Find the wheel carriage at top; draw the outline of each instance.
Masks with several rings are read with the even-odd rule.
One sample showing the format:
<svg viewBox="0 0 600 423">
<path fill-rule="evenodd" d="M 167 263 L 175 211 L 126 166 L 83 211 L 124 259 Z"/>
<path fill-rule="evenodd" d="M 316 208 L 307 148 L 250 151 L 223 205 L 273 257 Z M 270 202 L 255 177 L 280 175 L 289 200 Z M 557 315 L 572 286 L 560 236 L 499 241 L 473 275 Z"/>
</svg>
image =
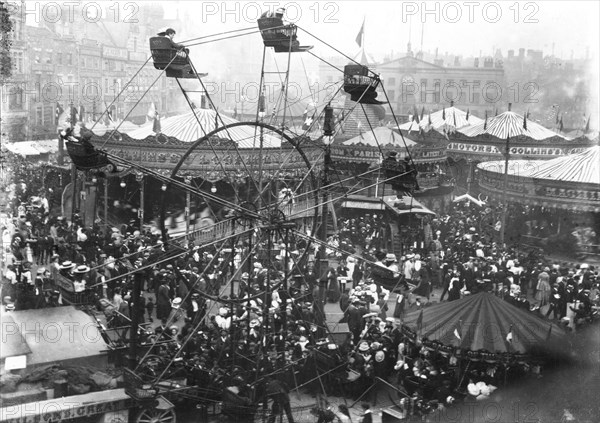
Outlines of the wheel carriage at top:
<svg viewBox="0 0 600 423">
<path fill-rule="evenodd" d="M 284 11 L 280 8 L 275 13 L 269 12 L 265 12 L 257 21 L 265 47 L 273 47 L 276 53 L 295 52 L 304 52 L 312 49 L 312 46 L 301 46 L 297 38 L 297 26 L 284 23 L 283 18 Z"/>
</svg>

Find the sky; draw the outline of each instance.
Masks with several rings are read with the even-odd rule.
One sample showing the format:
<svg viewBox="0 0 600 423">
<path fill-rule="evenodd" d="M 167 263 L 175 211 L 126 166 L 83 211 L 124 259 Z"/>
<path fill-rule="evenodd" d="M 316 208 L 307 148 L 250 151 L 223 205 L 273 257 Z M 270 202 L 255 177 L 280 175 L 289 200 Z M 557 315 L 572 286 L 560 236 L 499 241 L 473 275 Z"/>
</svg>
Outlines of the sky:
<svg viewBox="0 0 600 423">
<path fill-rule="evenodd" d="M 364 37 L 366 51 L 379 61 L 392 52 L 405 52 L 410 35 L 413 51 L 419 50 L 423 33 L 423 50 L 433 52 L 438 48 L 439 52 L 469 56 L 490 55 L 499 47 L 505 57 L 508 49 L 543 49 L 545 54 L 551 54 L 553 46 L 555 55 L 567 59 L 573 54 L 575 58 L 584 58 L 588 47 L 591 57 L 598 58 L 600 38 L 600 1 L 459 1 L 453 2 L 441 1 L 308 1 L 292 2 L 261 1 L 239 2 L 205 1 L 201 2 L 181 1 L 178 8 L 181 16 L 187 16 L 197 22 L 198 34 L 214 33 L 229 29 L 255 26 L 257 12 L 282 6 L 286 8 L 286 17 L 291 21 L 348 54 L 353 55 L 358 49 L 355 39 L 364 20 Z M 321 42 L 302 35 L 302 41 L 320 47 Z M 177 11 L 175 5 L 166 8 L 166 17 L 172 17 Z"/>
</svg>

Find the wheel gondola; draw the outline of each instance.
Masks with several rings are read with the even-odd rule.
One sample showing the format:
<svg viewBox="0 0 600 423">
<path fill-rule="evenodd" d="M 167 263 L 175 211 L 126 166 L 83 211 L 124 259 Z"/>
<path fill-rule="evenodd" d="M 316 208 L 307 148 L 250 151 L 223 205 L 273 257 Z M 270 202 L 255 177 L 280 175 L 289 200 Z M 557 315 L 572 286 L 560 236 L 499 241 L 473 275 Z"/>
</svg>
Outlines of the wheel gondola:
<svg viewBox="0 0 600 423">
<path fill-rule="evenodd" d="M 195 78 L 207 76 L 207 73 L 197 74 L 192 67 L 186 50 L 179 50 L 172 47 L 172 41 L 168 38 L 159 36 L 150 38 L 150 46 L 154 67 L 159 70 L 165 70 L 166 77 L 185 78 Z"/>
<path fill-rule="evenodd" d="M 369 75 L 370 71 L 366 66 L 360 65 L 346 65 L 344 68 L 344 84 L 343 88 L 346 93 L 350 94 L 351 100 L 363 104 L 384 104 L 387 102 L 376 100 L 377 94 L 376 90 L 380 83 L 380 79 L 378 75 Z"/>
<path fill-rule="evenodd" d="M 292 24 L 285 24 L 283 21 L 283 11 L 280 9 L 273 14 L 272 12 L 266 12 L 257 20 L 258 24 L 265 47 L 273 47 L 276 53 L 283 52 L 303 52 L 312 49 L 312 46 L 301 46 L 297 38 L 297 27 Z"/>
</svg>

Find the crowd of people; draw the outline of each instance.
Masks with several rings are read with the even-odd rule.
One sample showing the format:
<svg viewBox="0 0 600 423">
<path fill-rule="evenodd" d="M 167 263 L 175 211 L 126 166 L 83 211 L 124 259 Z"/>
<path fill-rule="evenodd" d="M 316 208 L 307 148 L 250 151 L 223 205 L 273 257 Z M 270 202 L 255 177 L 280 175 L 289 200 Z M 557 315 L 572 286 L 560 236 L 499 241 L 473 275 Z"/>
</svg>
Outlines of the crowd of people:
<svg viewBox="0 0 600 423">
<path fill-rule="evenodd" d="M 375 396 L 377 382 L 385 381 L 408 395 L 403 403 L 412 412 L 426 413 L 433 407 L 448 406 L 457 400 L 469 380 L 455 378 L 456 362 L 444 352 L 432 353 L 402 331 L 402 318 L 409 307 L 418 308 L 431 301 L 453 301 L 470 294 L 486 290 L 532 312 L 541 312 L 560 321 L 569 316 L 570 326 L 591 316 L 594 305 L 598 304 L 598 270 L 591 265 L 552 262 L 537 254 L 498 245 L 491 234 L 475 227 L 482 210 L 457 204 L 447 215 L 421 221 L 422 248 L 409 248 L 397 254 L 388 250 L 390 233 L 383 214 L 343 216 L 326 249 L 332 264 L 320 273 L 306 257 L 313 257 L 308 244 L 277 245 L 272 252 L 260 247 L 249 263 L 239 258 L 248 256 L 249 244 L 240 240 L 233 249 L 193 246 L 174 251 L 160 236 L 137 226 L 135 220 L 116 229 L 100 225 L 86 227 L 75 213 L 72 224 L 60 216 L 51 216 L 43 203 L 15 214 L 2 228 L 6 262 L 1 294 L 6 311 L 58 306 L 70 302 L 85 302 L 104 312 L 113 326 L 127 327 L 135 316 L 148 342 L 155 342 L 167 357 L 178 351 L 193 370 L 192 380 L 200 384 L 217 383 L 235 390 L 237 396 L 250 402 L 253 375 L 279 372 L 286 385 L 318 392 L 324 386 L 332 392 L 357 398 L 370 391 Z M 325 308 L 326 302 L 339 303 L 342 323 L 347 324 L 350 335 L 342 342 L 333 342 L 330 325 Z M 493 391 L 494 371 L 474 368 L 469 375 L 473 386 L 479 383 L 479 393 Z M 73 298 L 65 298 L 64 281 L 71 284 Z M 284 400 L 277 400 L 277 413 L 290 407 Z M 134 298 L 137 282 L 143 295 Z"/>
</svg>

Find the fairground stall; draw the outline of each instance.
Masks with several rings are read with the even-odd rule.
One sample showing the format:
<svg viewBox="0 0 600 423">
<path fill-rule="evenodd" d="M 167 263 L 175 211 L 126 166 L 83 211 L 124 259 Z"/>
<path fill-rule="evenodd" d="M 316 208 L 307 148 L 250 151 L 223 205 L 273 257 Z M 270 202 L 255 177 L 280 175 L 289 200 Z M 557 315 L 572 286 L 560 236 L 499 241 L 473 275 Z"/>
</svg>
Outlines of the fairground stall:
<svg viewBox="0 0 600 423">
<path fill-rule="evenodd" d="M 511 231 L 515 239 L 523 243 L 544 247 L 555 252 L 591 254 L 597 257 L 600 252 L 600 242 L 598 237 L 600 233 L 600 146 L 586 148 L 581 152 L 545 161 L 519 160 L 510 160 L 506 169 L 504 161 L 485 162 L 478 165 L 480 188 L 483 194 L 500 201 L 505 197 L 510 206 L 507 230 Z"/>
</svg>

